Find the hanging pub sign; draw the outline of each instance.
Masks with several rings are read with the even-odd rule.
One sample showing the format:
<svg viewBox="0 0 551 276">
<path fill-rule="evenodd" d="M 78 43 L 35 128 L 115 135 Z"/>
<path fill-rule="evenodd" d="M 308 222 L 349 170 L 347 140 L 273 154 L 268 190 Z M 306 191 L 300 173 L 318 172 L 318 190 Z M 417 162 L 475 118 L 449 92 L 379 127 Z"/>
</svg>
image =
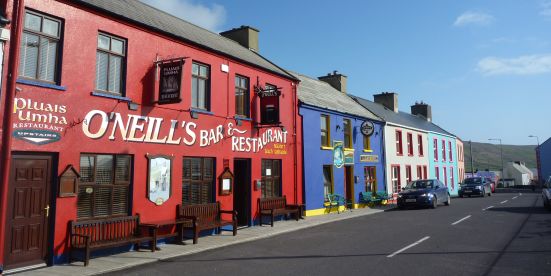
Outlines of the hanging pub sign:
<svg viewBox="0 0 551 276">
<path fill-rule="evenodd" d="M 374 130 L 374 124 L 370 121 L 364 121 L 361 125 L 361 133 L 365 136 L 370 136 L 373 134 Z"/>
<path fill-rule="evenodd" d="M 260 100 L 260 113 L 261 117 L 260 123 L 263 125 L 280 125 L 279 116 L 279 98 L 281 94 L 281 89 L 273 85 L 266 84 L 264 88 L 260 86 L 259 80 L 257 77 L 257 83 L 254 88 L 256 94 Z"/>
<path fill-rule="evenodd" d="M 159 66 L 160 68 L 160 78 L 159 85 L 158 104 L 168 104 L 177 103 L 181 102 L 181 84 L 182 70 L 184 62 L 182 58 L 163 62 L 161 62 Z"/>
<path fill-rule="evenodd" d="M 149 162 L 148 169 L 148 199 L 157 205 L 161 205 L 169 199 L 171 195 L 171 186 L 172 164 L 172 157 L 163 155 L 149 155 L 148 153 L 147 157 Z"/>
</svg>

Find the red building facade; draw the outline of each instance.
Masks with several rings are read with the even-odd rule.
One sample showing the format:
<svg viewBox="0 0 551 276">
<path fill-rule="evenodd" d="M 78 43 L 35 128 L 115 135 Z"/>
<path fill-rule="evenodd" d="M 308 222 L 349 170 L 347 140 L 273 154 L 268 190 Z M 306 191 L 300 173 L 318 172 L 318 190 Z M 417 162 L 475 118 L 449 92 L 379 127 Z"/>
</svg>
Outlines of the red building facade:
<svg viewBox="0 0 551 276">
<path fill-rule="evenodd" d="M 69 221 L 115 216 L 139 214 L 142 222 L 175 218 L 177 205 L 220 201 L 223 209 L 238 209 L 240 225 L 253 225 L 257 219 L 257 198 L 284 195 L 290 203 L 302 203 L 301 140 L 296 105 L 296 87 L 299 81 L 256 53 L 227 39 L 174 18 L 135 1 L 75 1 L 25 0 L 6 3 L 7 18 L 14 19 L 7 27 L 12 29 L 20 22 L 20 31 L 12 31 L 12 39 L 18 41 L 18 53 L 6 46 L 5 64 L 9 65 L 9 57 L 17 57 L 18 61 L 4 68 L 2 92 L 4 116 L 10 116 L 9 125 L 3 125 L 4 136 L 3 145 L 11 151 L 4 154 L 4 182 L 1 187 L 0 263 L 7 269 L 46 262 L 51 264 L 65 260 L 68 245 L 67 230 Z M 233 176 L 233 182 L 221 181 L 220 176 L 229 170 Z M 180 28 L 187 28 L 190 38 L 177 32 Z M 14 72 L 18 74 L 11 87 L 9 74 Z M 74 176 L 78 174 L 78 185 L 71 186 Z M 13 15 L 18 9 L 21 15 L 18 21 Z M 138 15 L 150 21 L 140 21 Z M 161 22 L 156 25 L 147 22 Z"/>
</svg>

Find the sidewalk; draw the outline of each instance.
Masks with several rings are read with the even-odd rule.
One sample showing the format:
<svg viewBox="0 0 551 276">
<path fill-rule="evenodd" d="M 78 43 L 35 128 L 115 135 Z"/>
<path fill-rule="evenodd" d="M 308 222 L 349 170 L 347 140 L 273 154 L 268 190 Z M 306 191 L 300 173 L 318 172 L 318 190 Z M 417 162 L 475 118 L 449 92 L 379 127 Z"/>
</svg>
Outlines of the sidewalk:
<svg viewBox="0 0 551 276">
<path fill-rule="evenodd" d="M 133 251 L 102 257 L 92 258 L 88 267 L 84 267 L 82 262 L 74 262 L 70 264 L 57 265 L 15 274 L 13 275 L 35 275 L 39 276 L 54 275 L 94 275 L 128 268 L 175 257 L 188 255 L 222 247 L 270 237 L 276 235 L 290 232 L 328 223 L 382 212 L 391 207 L 382 207 L 375 209 L 368 208 L 356 209 L 338 214 L 336 213 L 310 217 L 297 221 L 290 219 L 287 221 L 277 221 L 272 228 L 269 225 L 257 226 L 240 229 L 235 237 L 228 231 L 224 231 L 219 235 L 206 236 L 200 238 L 198 244 L 193 245 L 191 240 L 186 240 L 184 245 L 168 244 L 160 245 L 161 250 L 156 252 L 145 251 L 143 248 L 140 252 Z"/>
</svg>

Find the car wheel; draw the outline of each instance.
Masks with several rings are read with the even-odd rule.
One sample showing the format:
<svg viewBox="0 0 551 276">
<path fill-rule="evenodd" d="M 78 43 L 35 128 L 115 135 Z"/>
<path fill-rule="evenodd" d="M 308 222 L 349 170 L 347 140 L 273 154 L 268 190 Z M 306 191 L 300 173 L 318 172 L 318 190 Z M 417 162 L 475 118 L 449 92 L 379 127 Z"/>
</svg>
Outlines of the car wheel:
<svg viewBox="0 0 551 276">
<path fill-rule="evenodd" d="M 435 197 L 434 197 L 431 208 L 433 209 L 437 208 L 438 202 L 437 198 Z"/>
<path fill-rule="evenodd" d="M 451 202 L 451 198 L 449 194 L 448 193 L 447 200 L 445 203 L 446 206 L 449 206 Z"/>
</svg>

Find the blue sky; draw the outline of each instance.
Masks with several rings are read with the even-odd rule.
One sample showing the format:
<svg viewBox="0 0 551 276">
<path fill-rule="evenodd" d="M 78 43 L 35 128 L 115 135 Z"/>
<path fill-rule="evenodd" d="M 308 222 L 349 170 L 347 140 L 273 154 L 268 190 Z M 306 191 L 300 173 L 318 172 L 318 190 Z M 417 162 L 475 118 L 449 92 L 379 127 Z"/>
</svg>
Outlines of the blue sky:
<svg viewBox="0 0 551 276">
<path fill-rule="evenodd" d="M 286 1 L 259 1 L 142 0 L 215 32 L 223 31 L 242 25 L 254 26 L 260 30 L 260 53 L 282 67 L 314 77 L 321 76 L 336 70 L 348 76 L 348 92 L 371 100 L 373 94 L 385 91 L 398 92 L 400 110 L 409 112 L 411 103 L 422 100 L 432 105 L 434 122 L 465 140 L 488 142 L 488 138 L 502 138 L 504 144 L 536 144 L 536 140 L 527 135 L 538 135 L 541 143 L 551 136 L 551 0 L 442 1 L 438 0 L 398 1 Z"/>
</svg>

